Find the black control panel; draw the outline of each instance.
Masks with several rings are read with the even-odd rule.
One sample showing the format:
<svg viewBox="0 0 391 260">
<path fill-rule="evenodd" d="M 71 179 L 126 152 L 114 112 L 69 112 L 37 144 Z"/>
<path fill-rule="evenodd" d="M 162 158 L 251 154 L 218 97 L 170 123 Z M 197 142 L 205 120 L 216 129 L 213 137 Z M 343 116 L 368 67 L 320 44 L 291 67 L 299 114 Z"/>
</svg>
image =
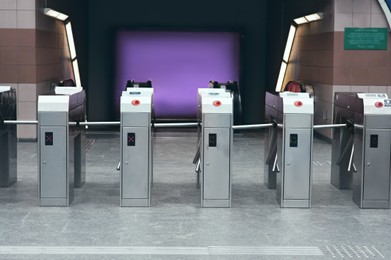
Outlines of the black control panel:
<svg viewBox="0 0 391 260">
<path fill-rule="evenodd" d="M 53 132 L 45 132 L 45 146 L 53 146 L 53 140 L 54 142 L 53 136 Z"/>
<path fill-rule="evenodd" d="M 298 134 L 290 134 L 290 147 L 298 147 Z"/>
<path fill-rule="evenodd" d="M 378 148 L 378 135 L 370 135 L 370 148 Z"/>
<path fill-rule="evenodd" d="M 135 146 L 136 142 L 135 138 L 135 136 L 136 138 L 135 133 L 128 133 L 127 136 L 127 146 Z"/>
<path fill-rule="evenodd" d="M 216 147 L 217 145 L 217 135 L 215 134 L 209 134 L 209 147 Z"/>
</svg>

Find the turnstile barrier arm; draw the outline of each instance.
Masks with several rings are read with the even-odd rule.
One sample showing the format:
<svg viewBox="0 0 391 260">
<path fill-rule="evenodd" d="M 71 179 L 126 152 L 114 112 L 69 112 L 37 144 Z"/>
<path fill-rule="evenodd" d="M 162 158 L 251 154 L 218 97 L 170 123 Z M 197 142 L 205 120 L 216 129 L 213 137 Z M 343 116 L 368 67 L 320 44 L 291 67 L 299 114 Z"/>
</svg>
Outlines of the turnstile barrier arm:
<svg viewBox="0 0 391 260">
<path fill-rule="evenodd" d="M 278 154 L 276 154 L 275 157 L 272 170 L 273 172 L 277 172 L 279 173 L 280 171 L 277 160 L 278 158 Z"/>
<path fill-rule="evenodd" d="M 353 143 L 350 155 L 350 157 L 348 165 L 348 172 L 351 172 L 351 168 L 353 168 L 353 172 L 357 172 L 357 169 L 353 161 L 354 153 L 354 145 Z"/>
</svg>

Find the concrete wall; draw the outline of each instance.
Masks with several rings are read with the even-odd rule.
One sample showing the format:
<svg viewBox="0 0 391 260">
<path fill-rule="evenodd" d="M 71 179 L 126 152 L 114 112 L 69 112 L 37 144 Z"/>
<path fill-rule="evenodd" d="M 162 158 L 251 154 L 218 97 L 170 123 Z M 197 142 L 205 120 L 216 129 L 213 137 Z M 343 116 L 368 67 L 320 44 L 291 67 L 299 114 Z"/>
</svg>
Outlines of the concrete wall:
<svg viewBox="0 0 391 260">
<path fill-rule="evenodd" d="M 42 11 L 45 1 L 43 0 L 0 0 L 0 85 L 10 85 L 17 90 L 17 118 L 24 120 L 36 120 L 37 116 L 37 99 L 38 95 L 48 93 L 49 87 L 51 82 L 68 77 L 72 75 L 70 70 L 68 49 L 66 43 L 65 29 L 63 23 L 56 21 L 52 18 L 45 16 Z M 30 125 L 20 125 L 18 128 L 18 139 L 36 139 L 36 126 Z"/>
</svg>

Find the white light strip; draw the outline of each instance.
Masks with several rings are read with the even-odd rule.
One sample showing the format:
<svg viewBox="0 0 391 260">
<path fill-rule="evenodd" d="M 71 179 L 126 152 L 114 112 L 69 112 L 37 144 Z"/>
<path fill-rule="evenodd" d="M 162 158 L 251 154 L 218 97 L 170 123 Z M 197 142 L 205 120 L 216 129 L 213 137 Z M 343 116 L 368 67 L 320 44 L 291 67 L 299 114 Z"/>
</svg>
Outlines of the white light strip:
<svg viewBox="0 0 391 260">
<path fill-rule="evenodd" d="M 294 19 L 294 22 L 299 25 L 307 23 L 308 21 L 305 17 L 302 17 Z"/>
<path fill-rule="evenodd" d="M 72 65 L 74 74 L 75 82 L 76 82 L 76 86 L 81 87 L 81 80 L 79 70 L 77 59 L 73 61 L 72 60 Z"/>
<path fill-rule="evenodd" d="M 68 16 L 64 14 L 49 8 L 44 8 L 44 14 L 51 17 L 55 18 L 59 20 L 64 21 L 68 18 Z"/>
<path fill-rule="evenodd" d="M 296 27 L 292 25 L 291 25 L 288 36 L 286 45 L 285 50 L 283 57 L 283 62 L 284 60 L 287 64 L 289 60 L 289 59 L 293 44 L 296 32 Z"/>
<path fill-rule="evenodd" d="M 391 28 L 391 12 L 389 7 L 385 1 L 386 0 L 378 0 L 379 3 L 385 15 L 390 28 Z"/>
<path fill-rule="evenodd" d="M 69 49 L 70 51 L 71 60 L 75 59 L 76 57 L 76 52 L 74 40 L 73 35 L 71 24 L 71 22 L 69 22 L 64 26 L 66 27 L 66 31 L 68 42 Z"/>
<path fill-rule="evenodd" d="M 279 74 L 277 83 L 275 91 L 278 92 L 282 91 L 283 82 L 284 82 L 285 75 L 287 68 L 287 63 L 283 62 L 282 61 Z"/>
<path fill-rule="evenodd" d="M 316 13 L 312 14 L 311 14 L 304 17 L 310 22 L 319 20 L 323 19 L 323 13 Z"/>
</svg>

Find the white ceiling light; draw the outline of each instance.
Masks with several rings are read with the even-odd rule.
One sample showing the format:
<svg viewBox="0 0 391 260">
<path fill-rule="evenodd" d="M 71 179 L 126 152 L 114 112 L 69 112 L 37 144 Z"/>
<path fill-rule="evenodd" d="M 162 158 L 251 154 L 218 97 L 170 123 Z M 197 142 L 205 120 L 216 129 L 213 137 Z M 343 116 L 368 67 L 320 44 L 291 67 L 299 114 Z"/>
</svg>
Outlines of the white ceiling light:
<svg viewBox="0 0 391 260">
<path fill-rule="evenodd" d="M 51 17 L 55 18 L 59 20 L 64 21 L 68 18 L 68 17 L 69 16 L 64 14 L 49 8 L 44 8 L 44 14 Z"/>
<path fill-rule="evenodd" d="M 283 57 L 283 61 L 284 61 L 288 63 L 294 40 L 296 32 L 296 27 L 292 25 L 291 24 L 290 30 L 289 32 L 287 41 L 285 51 Z"/>
<path fill-rule="evenodd" d="M 317 13 L 315 13 L 301 17 L 294 19 L 294 22 L 298 25 L 304 24 L 306 23 L 315 21 L 323 19 L 323 13 L 321 12 Z"/>
</svg>

